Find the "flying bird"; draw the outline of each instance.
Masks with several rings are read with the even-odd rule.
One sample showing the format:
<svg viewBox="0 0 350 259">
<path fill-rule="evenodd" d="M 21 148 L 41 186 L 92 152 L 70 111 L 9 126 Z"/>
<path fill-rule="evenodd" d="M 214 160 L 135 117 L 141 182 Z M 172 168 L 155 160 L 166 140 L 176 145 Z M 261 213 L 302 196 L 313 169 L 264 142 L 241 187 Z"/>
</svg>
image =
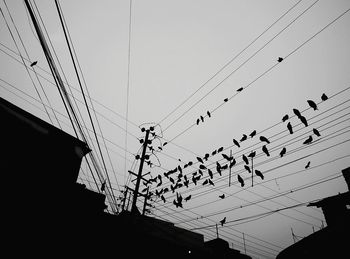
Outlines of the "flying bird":
<svg viewBox="0 0 350 259">
<path fill-rule="evenodd" d="M 286 153 L 286 149 L 284 146 L 283 148 L 280 152 L 280 157 L 283 157 Z"/>
<path fill-rule="evenodd" d="M 235 139 L 233 139 L 233 143 L 238 147 L 240 147 L 240 146 L 239 142 Z"/>
<path fill-rule="evenodd" d="M 301 121 L 305 126 L 306 128 L 308 125 L 308 123 L 305 117 L 304 116 L 300 116 L 299 118 Z"/>
<path fill-rule="evenodd" d="M 237 89 L 237 92 L 241 92 L 243 89 L 243 87 L 241 87 Z"/>
<path fill-rule="evenodd" d="M 255 169 L 255 174 L 261 178 L 263 181 L 264 179 L 264 175 L 260 172 L 262 171 L 256 170 Z"/>
<path fill-rule="evenodd" d="M 242 153 L 242 158 L 245 163 L 248 164 L 249 164 L 248 158 L 243 154 Z"/>
<path fill-rule="evenodd" d="M 290 122 L 289 121 L 287 125 L 287 129 L 288 129 L 290 134 L 293 134 L 293 130 L 292 126 Z"/>
<path fill-rule="evenodd" d="M 293 111 L 296 116 L 299 117 L 301 116 L 301 114 L 299 110 L 294 108 Z"/>
<path fill-rule="evenodd" d="M 313 140 L 312 136 L 310 135 L 303 143 L 303 144 L 307 144 L 306 145 L 311 143 Z"/>
<path fill-rule="evenodd" d="M 221 220 L 220 221 L 222 227 L 226 222 L 226 217 L 225 217 Z"/>
<path fill-rule="evenodd" d="M 319 131 L 315 128 L 313 128 L 313 132 L 316 136 L 320 137 L 321 135 Z"/>
<path fill-rule="evenodd" d="M 207 114 L 209 118 L 211 117 L 211 113 L 208 111 L 207 110 Z"/>
<path fill-rule="evenodd" d="M 312 100 L 307 100 L 308 103 L 310 107 L 314 109 L 314 110 L 318 110 L 317 104 Z"/>
<path fill-rule="evenodd" d="M 278 60 L 276 61 L 281 62 L 283 61 L 283 58 L 282 57 L 278 57 Z"/>
<path fill-rule="evenodd" d="M 309 160 L 305 167 L 305 169 L 308 169 L 310 166 L 310 162 Z"/>
<path fill-rule="evenodd" d="M 263 142 L 265 142 L 269 144 L 270 142 L 266 137 L 262 136 L 261 135 L 259 139 Z"/>
<path fill-rule="evenodd" d="M 244 165 L 244 167 L 250 174 L 251 172 L 251 170 L 249 166 L 248 165 Z"/>
<path fill-rule="evenodd" d="M 321 97 L 322 102 L 323 101 L 325 101 L 329 98 L 328 97 L 324 92 Z"/>
<path fill-rule="evenodd" d="M 245 134 L 243 134 L 242 139 L 241 137 L 240 142 L 242 142 L 246 140 L 247 139 L 247 135 Z"/>
<path fill-rule="evenodd" d="M 32 62 L 30 65 L 31 67 L 35 66 L 38 62 L 36 61 Z"/>
<path fill-rule="evenodd" d="M 269 152 L 265 144 L 262 148 L 262 151 L 268 156 L 270 156 Z"/>
<path fill-rule="evenodd" d="M 289 115 L 287 114 L 282 117 L 282 122 L 284 122 L 288 120 L 289 119 Z"/>
<path fill-rule="evenodd" d="M 242 177 L 238 174 L 237 176 L 238 180 L 241 185 L 241 187 L 244 187 L 244 181 Z"/>
<path fill-rule="evenodd" d="M 225 198 L 225 194 L 223 194 L 219 196 L 219 198 L 224 199 Z"/>
<path fill-rule="evenodd" d="M 253 138 L 256 134 L 256 130 L 255 130 L 253 131 L 249 134 L 250 137 Z"/>
</svg>

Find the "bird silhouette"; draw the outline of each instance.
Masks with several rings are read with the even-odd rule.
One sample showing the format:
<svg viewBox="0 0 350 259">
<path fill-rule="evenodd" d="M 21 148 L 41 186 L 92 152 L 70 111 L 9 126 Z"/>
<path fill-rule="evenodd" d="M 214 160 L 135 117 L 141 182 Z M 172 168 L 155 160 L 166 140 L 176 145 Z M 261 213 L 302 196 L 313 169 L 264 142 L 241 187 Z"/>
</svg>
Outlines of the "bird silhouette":
<svg viewBox="0 0 350 259">
<path fill-rule="evenodd" d="M 208 184 L 208 179 L 204 180 L 205 181 L 201 184 L 204 185 Z"/>
<path fill-rule="evenodd" d="M 233 139 L 233 143 L 238 147 L 240 148 L 240 146 L 239 142 L 235 139 Z"/>
<path fill-rule="evenodd" d="M 213 179 L 213 174 L 211 170 L 209 168 L 208 170 L 208 174 L 211 179 Z"/>
<path fill-rule="evenodd" d="M 269 152 L 265 144 L 263 147 L 262 145 L 262 151 L 268 156 L 270 156 Z"/>
<path fill-rule="evenodd" d="M 223 165 L 225 166 L 221 166 L 221 169 L 224 170 L 228 169 L 228 164 Z"/>
<path fill-rule="evenodd" d="M 254 131 L 252 131 L 249 135 L 252 139 L 256 134 L 257 133 L 255 129 Z"/>
<path fill-rule="evenodd" d="M 262 171 L 256 170 L 255 169 L 255 174 L 261 178 L 263 181 L 264 179 L 264 175 L 260 172 Z"/>
<path fill-rule="evenodd" d="M 241 92 L 243 89 L 243 87 L 241 87 L 237 89 L 237 92 Z"/>
<path fill-rule="evenodd" d="M 276 61 L 281 62 L 283 61 L 283 58 L 282 57 L 278 57 L 278 60 Z"/>
<path fill-rule="evenodd" d="M 209 118 L 211 117 L 211 113 L 208 111 L 207 110 L 207 114 Z"/>
<path fill-rule="evenodd" d="M 233 157 L 231 164 L 230 162 L 229 168 L 232 168 L 236 163 L 236 161 Z"/>
<path fill-rule="evenodd" d="M 303 144 L 307 144 L 306 145 L 311 143 L 313 140 L 312 136 L 310 135 L 303 143 Z"/>
<path fill-rule="evenodd" d="M 221 226 L 223 226 L 226 222 L 226 217 L 225 217 L 221 220 L 220 221 Z"/>
<path fill-rule="evenodd" d="M 287 114 L 282 117 L 282 122 L 284 122 L 288 120 L 289 119 L 289 115 Z"/>
<path fill-rule="evenodd" d="M 244 187 L 244 181 L 242 177 L 238 174 L 237 176 L 238 180 L 241 185 L 241 187 Z"/>
<path fill-rule="evenodd" d="M 244 165 L 244 167 L 250 174 L 251 172 L 251 170 L 249 166 L 248 165 Z"/>
<path fill-rule="evenodd" d="M 289 121 L 287 125 L 287 129 L 288 129 L 290 134 L 293 134 L 293 130 L 292 126 L 290 122 Z"/>
<path fill-rule="evenodd" d="M 204 165 L 202 164 L 201 164 L 200 163 L 199 168 L 204 170 L 208 168 Z"/>
<path fill-rule="evenodd" d="M 184 201 L 188 202 L 186 201 L 189 201 L 191 199 L 191 195 L 190 195 L 186 197 L 185 196 Z"/>
<path fill-rule="evenodd" d="M 209 184 L 213 186 L 214 186 L 214 183 L 210 180 L 212 179 L 208 179 Z"/>
<path fill-rule="evenodd" d="M 204 163 L 202 159 L 203 158 L 197 157 L 196 157 L 199 162 L 203 164 Z"/>
<path fill-rule="evenodd" d="M 229 157 L 229 156 L 223 153 L 222 155 L 224 159 L 225 158 L 227 161 L 231 161 L 233 158 L 234 157 Z"/>
<path fill-rule="evenodd" d="M 256 151 L 253 151 L 247 156 L 251 158 L 255 157 L 256 153 Z"/>
<path fill-rule="evenodd" d="M 325 101 L 329 98 L 328 97 L 324 92 L 321 97 L 322 102 L 323 101 Z"/>
<path fill-rule="evenodd" d="M 223 195 L 219 195 L 219 198 L 224 199 L 225 198 L 225 194 L 221 194 Z"/>
<path fill-rule="evenodd" d="M 199 125 L 200 119 L 197 119 L 196 124 Z"/>
<path fill-rule="evenodd" d="M 313 128 L 313 132 L 316 136 L 320 137 L 321 135 L 319 131 L 315 128 Z"/>
<path fill-rule="evenodd" d="M 224 148 L 222 147 L 220 147 L 217 151 L 218 153 L 222 152 Z"/>
<path fill-rule="evenodd" d="M 249 164 L 248 158 L 243 154 L 242 153 L 242 158 L 245 163 L 248 164 Z"/>
<path fill-rule="evenodd" d="M 242 142 L 246 140 L 247 139 L 247 135 L 245 134 L 243 134 L 242 139 L 241 137 L 240 142 Z"/>
<path fill-rule="evenodd" d="M 310 163 L 311 163 L 309 160 L 305 167 L 305 169 L 308 169 L 310 167 Z"/>
<path fill-rule="evenodd" d="M 310 107 L 314 109 L 314 110 L 318 110 L 317 104 L 312 100 L 307 100 L 308 103 Z"/>
<path fill-rule="evenodd" d="M 301 121 L 305 126 L 306 128 L 308 125 L 308 123 L 305 117 L 301 115 L 299 118 Z"/>
<path fill-rule="evenodd" d="M 202 116 L 200 116 L 201 121 L 204 122 L 204 117 Z"/>
<path fill-rule="evenodd" d="M 224 102 L 227 102 L 228 100 L 228 98 L 226 98 L 225 97 Z"/>
<path fill-rule="evenodd" d="M 301 116 L 301 114 L 299 110 L 294 108 L 293 111 L 296 116 L 299 117 Z"/>
<path fill-rule="evenodd" d="M 198 171 L 201 176 L 203 176 L 203 174 L 202 170 L 199 169 Z"/>
<path fill-rule="evenodd" d="M 280 157 L 283 157 L 286 153 L 286 147 L 283 147 L 281 151 L 280 152 Z"/>
<path fill-rule="evenodd" d="M 216 155 L 217 154 L 217 150 L 215 150 L 212 152 L 212 156 Z"/>
<path fill-rule="evenodd" d="M 31 67 L 35 66 L 38 62 L 36 61 L 32 62 L 30 65 Z"/>
<path fill-rule="evenodd" d="M 260 141 L 265 142 L 269 144 L 271 142 L 264 136 L 260 136 L 259 140 L 260 138 Z"/>
<path fill-rule="evenodd" d="M 204 157 L 205 160 L 207 161 L 210 155 L 207 153 L 206 153 Z"/>
<path fill-rule="evenodd" d="M 161 198 L 164 203 L 166 202 L 166 200 L 164 196 L 165 195 L 161 195 Z"/>
</svg>

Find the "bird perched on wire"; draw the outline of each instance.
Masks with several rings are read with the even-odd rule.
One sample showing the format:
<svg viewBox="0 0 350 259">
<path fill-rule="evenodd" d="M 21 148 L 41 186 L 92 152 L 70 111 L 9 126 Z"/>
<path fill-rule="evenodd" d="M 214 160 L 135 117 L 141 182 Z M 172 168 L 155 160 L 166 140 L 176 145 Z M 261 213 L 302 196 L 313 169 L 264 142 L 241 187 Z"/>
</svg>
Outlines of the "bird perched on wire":
<svg viewBox="0 0 350 259">
<path fill-rule="evenodd" d="M 271 142 L 264 136 L 260 136 L 259 140 L 260 138 L 260 141 L 265 142 L 269 144 Z"/>
<path fill-rule="evenodd" d="M 241 187 L 244 187 L 244 181 L 242 177 L 238 174 L 237 173 L 237 178 L 239 182 L 241 185 Z"/>
<path fill-rule="evenodd" d="M 282 57 L 278 57 L 278 60 L 276 61 L 281 62 L 283 61 L 283 58 Z"/>
<path fill-rule="evenodd" d="M 226 222 L 226 217 L 225 217 L 221 220 L 220 221 L 221 226 L 223 226 Z"/>
<path fill-rule="evenodd" d="M 247 157 L 243 154 L 242 153 L 242 158 L 245 163 L 248 164 L 249 164 L 249 161 Z"/>
<path fill-rule="evenodd" d="M 196 122 L 197 125 L 199 125 L 200 119 L 198 118 Z"/>
<path fill-rule="evenodd" d="M 268 156 L 270 156 L 269 152 L 265 144 L 263 147 L 262 145 L 262 151 Z"/>
<path fill-rule="evenodd" d="M 313 132 L 316 136 L 320 137 L 321 135 L 319 131 L 315 128 L 313 128 Z"/>
<path fill-rule="evenodd" d="M 30 66 L 31 67 L 35 66 L 35 65 L 39 62 L 35 61 L 31 63 Z"/>
<path fill-rule="evenodd" d="M 207 110 L 207 114 L 209 118 L 211 117 L 211 113 L 208 111 Z"/>
<path fill-rule="evenodd" d="M 224 199 L 225 198 L 225 194 L 221 194 L 223 195 L 219 195 L 219 198 Z"/>
<path fill-rule="evenodd" d="M 323 101 L 325 101 L 329 98 L 328 97 L 324 92 L 321 97 L 322 102 Z"/>
<path fill-rule="evenodd" d="M 241 137 L 240 142 L 242 142 L 246 140 L 247 139 L 247 135 L 245 134 L 243 134 L 242 139 Z"/>
<path fill-rule="evenodd" d="M 204 118 L 201 114 L 200 118 L 202 122 L 204 122 Z"/>
<path fill-rule="evenodd" d="M 101 191 L 104 192 L 105 191 L 106 181 L 104 181 L 101 186 Z"/>
<path fill-rule="evenodd" d="M 241 92 L 243 89 L 243 87 L 241 87 L 236 90 L 237 92 Z"/>
<path fill-rule="evenodd" d="M 240 148 L 240 146 L 239 142 L 235 139 L 233 139 L 233 143 L 238 147 Z"/>
<path fill-rule="evenodd" d="M 288 120 L 289 119 L 289 115 L 287 114 L 282 117 L 282 122 L 284 122 Z"/>
<path fill-rule="evenodd" d="M 286 147 L 283 147 L 281 151 L 280 152 L 280 157 L 283 157 L 286 153 Z"/>
<path fill-rule="evenodd" d="M 248 156 L 248 157 L 253 158 L 255 157 L 256 153 L 256 151 L 252 151 Z"/>
<path fill-rule="evenodd" d="M 293 134 L 293 130 L 292 126 L 290 122 L 289 121 L 287 125 L 287 129 L 288 129 L 290 134 Z"/>
<path fill-rule="evenodd" d="M 244 167 L 250 174 L 251 172 L 251 170 L 249 166 L 248 165 L 244 165 Z"/>
<path fill-rule="evenodd" d="M 191 199 L 191 195 L 190 195 L 186 197 L 185 196 L 184 201 L 188 202 L 186 201 L 189 201 Z"/>
<path fill-rule="evenodd" d="M 264 175 L 260 172 L 262 171 L 256 170 L 255 169 L 255 174 L 261 178 L 263 181 L 264 179 Z"/>
<path fill-rule="evenodd" d="M 294 108 L 293 110 L 294 114 L 298 117 L 302 116 L 301 115 L 300 111 L 298 109 Z"/>
<path fill-rule="evenodd" d="M 310 143 L 314 140 L 313 139 L 311 135 L 302 143 L 308 145 L 308 144 L 312 144 Z"/>
<path fill-rule="evenodd" d="M 252 139 L 256 134 L 257 133 L 255 129 L 254 131 L 252 131 L 249 135 Z"/>
<path fill-rule="evenodd" d="M 307 100 L 308 103 L 310 107 L 314 109 L 314 110 L 318 110 L 317 104 L 312 100 Z"/>
</svg>

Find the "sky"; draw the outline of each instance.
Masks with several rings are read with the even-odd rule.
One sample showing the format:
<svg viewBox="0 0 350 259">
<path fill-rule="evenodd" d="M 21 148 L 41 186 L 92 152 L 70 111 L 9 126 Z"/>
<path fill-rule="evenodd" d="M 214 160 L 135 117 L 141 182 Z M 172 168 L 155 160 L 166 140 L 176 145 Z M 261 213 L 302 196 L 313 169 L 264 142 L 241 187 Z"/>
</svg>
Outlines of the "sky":
<svg viewBox="0 0 350 259">
<path fill-rule="evenodd" d="M 237 163 L 232 169 L 232 183 L 229 187 L 228 170 L 213 175 L 215 186 L 198 184 L 179 188 L 177 192 L 192 199 L 183 203 L 183 208 L 176 208 L 172 202 L 176 196 L 170 192 L 164 195 L 167 200 L 165 204 L 159 199 L 152 201 L 151 215 L 174 223 L 178 226 L 204 234 L 206 240 L 216 238 L 215 224 L 219 224 L 219 236 L 229 242 L 231 247 L 244 251 L 243 236 L 244 232 L 247 253 L 254 258 L 273 258 L 284 248 L 293 243 L 292 229 L 296 239 L 306 236 L 319 229 L 325 223 L 321 210 L 303 205 L 271 214 L 266 213 L 348 191 L 345 182 L 340 175 L 342 169 L 350 166 L 349 140 L 350 52 L 350 12 L 345 13 L 350 7 L 349 0 L 291 1 L 178 0 L 64 1 L 60 3 L 82 72 L 95 113 L 91 110 L 114 195 L 120 196 L 124 185 L 134 186 L 127 170 L 137 172 L 139 164 L 135 157 L 141 150 L 140 140 L 146 135 L 139 128 L 153 126 L 158 137 L 151 142 L 157 152 L 149 157 L 154 167 L 144 166 L 144 173 L 149 172 L 151 177 L 163 176 L 163 187 L 169 184 L 163 173 L 192 161 L 194 165 L 182 170 L 191 178 L 193 172 L 198 171 L 199 165 L 197 158 L 224 146 L 224 154 L 229 155 L 231 150 Z M 74 134 L 39 42 L 23 1 L 0 1 L 3 15 L 0 20 L 0 96 L 74 136 Z M 64 73 L 67 90 L 71 92 L 91 137 L 89 143 L 102 168 L 102 162 L 92 130 L 54 1 L 37 0 L 35 12 L 42 20 L 51 42 L 50 49 L 56 53 Z M 241 156 L 256 150 L 253 166 L 264 174 L 264 180 L 254 175 L 254 187 L 250 182 L 250 175 L 244 168 Z M 79 180 L 91 189 L 96 190 L 91 174 L 83 160 Z M 209 158 L 204 165 L 215 169 L 216 160 L 224 165 L 224 159 L 220 153 Z M 310 123 L 306 128 L 293 113 L 294 108 L 299 109 Z M 18 52 L 24 57 L 27 66 L 35 60 L 39 63 L 26 71 Z M 249 139 L 240 143 L 240 148 L 233 145 L 233 138 L 240 140 L 244 133 Z M 270 158 L 261 152 L 264 143 L 270 149 Z M 237 173 L 246 180 L 243 189 L 237 181 Z M 312 100 L 319 105 L 317 110 L 311 109 L 307 100 Z M 267 144 L 258 140 L 261 135 L 268 137 L 272 143 Z M 314 137 L 311 145 L 302 144 L 310 134 Z M 48 111 L 48 116 L 33 84 L 31 77 Z M 288 121 L 293 125 L 294 133 L 290 134 L 286 126 Z M 279 152 L 283 147 L 287 148 L 286 156 L 280 157 Z M 225 216 L 227 223 L 222 228 L 219 223 Z M 323 92 L 330 98 L 325 101 L 320 100 Z M 313 133 L 313 128 L 319 129 L 320 138 Z M 283 123 L 282 118 L 287 113 L 290 119 Z M 258 134 L 252 138 L 248 135 L 255 130 Z M 8 32 L 7 21 L 15 41 Z M 196 122 L 202 115 L 204 122 Z M 304 168 L 310 160 L 310 168 Z"/>
</svg>

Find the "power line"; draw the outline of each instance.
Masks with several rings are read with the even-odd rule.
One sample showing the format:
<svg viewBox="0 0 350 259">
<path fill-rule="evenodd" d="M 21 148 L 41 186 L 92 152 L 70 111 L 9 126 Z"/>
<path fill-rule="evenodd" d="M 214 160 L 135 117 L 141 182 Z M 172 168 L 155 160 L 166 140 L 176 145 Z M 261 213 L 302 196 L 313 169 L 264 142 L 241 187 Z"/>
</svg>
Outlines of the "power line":
<svg viewBox="0 0 350 259">
<path fill-rule="evenodd" d="M 350 9 L 350 8 L 349 8 L 334 19 L 317 32 L 310 37 L 296 48 L 287 54 L 284 59 L 285 60 L 297 52 L 297 51 L 308 43 L 327 28 L 333 24 L 346 14 Z M 271 66 L 252 81 L 248 84 L 241 88 L 245 89 L 252 85 L 258 80 L 267 74 L 271 71 L 278 65 L 281 63 L 279 62 L 277 63 L 276 63 Z M 233 98 L 237 96 L 240 92 L 234 94 L 228 98 L 227 97 L 227 101 L 225 101 L 217 106 L 212 110 L 209 112 L 212 114 Z M 178 134 L 175 137 L 171 138 L 169 142 L 171 142 L 177 138 L 182 135 L 194 126 L 197 124 L 195 122 Z"/>
<path fill-rule="evenodd" d="M 246 50 L 252 45 L 262 36 L 268 31 L 277 23 L 283 18 L 299 4 L 302 0 L 300 0 L 294 4 L 276 20 L 271 24 L 256 37 L 244 48 L 232 58 L 213 75 L 203 84 L 195 91 L 188 97 L 171 111 L 171 112 L 158 122 L 160 124 L 170 116 L 182 106 L 190 99 L 199 91 L 205 86 L 214 78 L 220 73 L 229 65 L 235 60 Z"/>
</svg>

